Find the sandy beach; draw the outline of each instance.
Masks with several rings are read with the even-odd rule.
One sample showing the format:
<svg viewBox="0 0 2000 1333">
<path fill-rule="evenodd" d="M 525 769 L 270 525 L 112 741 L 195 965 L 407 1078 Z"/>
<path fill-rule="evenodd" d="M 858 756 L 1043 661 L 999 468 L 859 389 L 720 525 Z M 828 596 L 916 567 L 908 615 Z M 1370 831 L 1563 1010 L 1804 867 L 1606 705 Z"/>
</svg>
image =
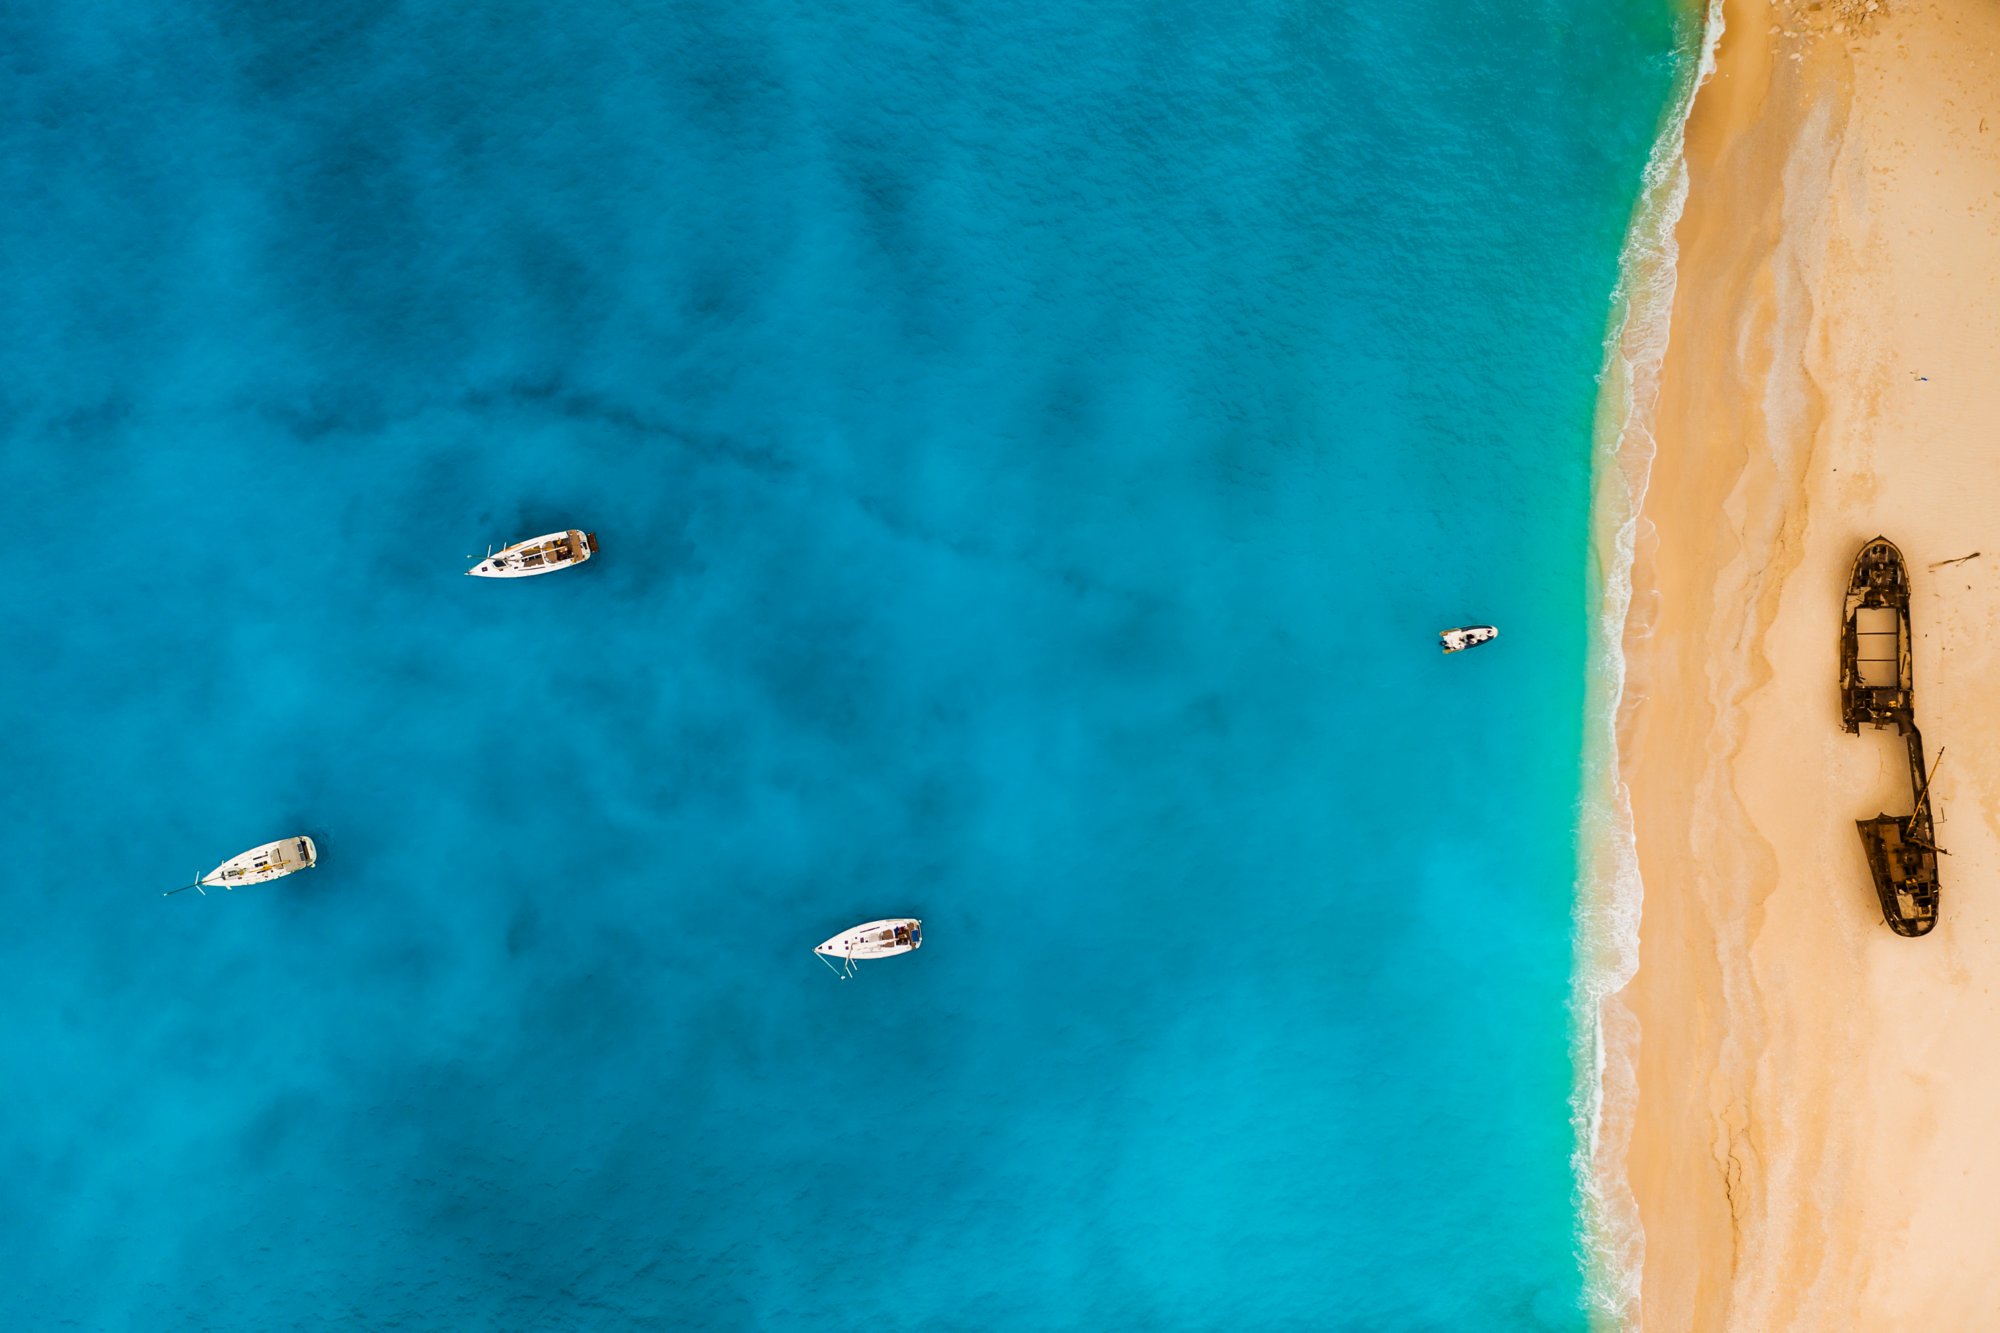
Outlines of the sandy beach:
<svg viewBox="0 0 2000 1333">
<path fill-rule="evenodd" d="M 1679 274 L 1656 418 L 1657 448 L 1639 526 L 1618 745 L 1644 884 L 1638 971 L 1620 998 L 1638 1022 L 1637 1089 L 1626 1162 L 1645 1242 L 1637 1321 L 1654 1330 L 1978 1329 L 2000 1327 L 2000 1132 L 2000 743 L 1989 723 L 2000 679 L 2000 7 L 1987 0 L 1730 0 L 1715 73 L 1697 94 L 1687 133 L 1688 197 L 1678 232 Z M 1856 548 L 1878 532 L 1900 544 L 1913 572 L 1917 717 L 1933 756 L 1943 884 L 1941 924 L 1929 938 L 1899 939 L 1882 924 L 1853 820 L 1910 807 L 1900 739 L 1890 732 L 1841 732 L 1836 683 L 1841 594 Z"/>
</svg>

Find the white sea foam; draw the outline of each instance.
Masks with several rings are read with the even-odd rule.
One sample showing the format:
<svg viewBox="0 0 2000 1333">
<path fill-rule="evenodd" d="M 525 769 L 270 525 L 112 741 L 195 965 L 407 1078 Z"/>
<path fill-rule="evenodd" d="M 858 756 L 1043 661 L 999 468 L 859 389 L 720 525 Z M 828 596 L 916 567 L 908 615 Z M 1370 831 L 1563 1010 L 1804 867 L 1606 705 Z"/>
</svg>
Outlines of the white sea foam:
<svg viewBox="0 0 2000 1333">
<path fill-rule="evenodd" d="M 1642 532 L 1640 514 L 1655 452 L 1653 424 L 1676 284 L 1676 229 L 1687 196 L 1684 130 L 1699 87 L 1711 76 L 1723 27 L 1722 0 L 1709 0 L 1701 29 L 1699 58 L 1680 84 L 1645 169 L 1639 203 L 1621 255 L 1619 288 L 1614 292 L 1595 428 L 1592 536 L 1594 615 L 1580 819 L 1574 1006 L 1577 1084 L 1572 1100 L 1575 1168 L 1583 1235 L 1586 1295 L 1595 1321 L 1637 1329 L 1645 1240 L 1624 1166 L 1636 1099 L 1637 1021 L 1620 997 L 1637 968 L 1642 889 L 1629 795 L 1618 765 L 1619 712 L 1637 683 L 1629 679 L 1623 648 L 1626 637 L 1646 632 L 1646 609 L 1633 607 L 1632 568 Z"/>
</svg>

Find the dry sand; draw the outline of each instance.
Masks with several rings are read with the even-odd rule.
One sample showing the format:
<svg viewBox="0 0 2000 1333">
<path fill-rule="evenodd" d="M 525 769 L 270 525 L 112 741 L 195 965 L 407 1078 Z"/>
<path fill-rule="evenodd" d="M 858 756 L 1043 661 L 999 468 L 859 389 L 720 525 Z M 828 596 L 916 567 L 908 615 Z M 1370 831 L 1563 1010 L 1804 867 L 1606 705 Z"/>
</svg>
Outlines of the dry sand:
<svg viewBox="0 0 2000 1333">
<path fill-rule="evenodd" d="M 1639 1020 L 1638 1093 L 1626 1165 L 1646 1237 L 1639 1316 L 1649 1330 L 2000 1330 L 2000 852 L 2000 369 L 2000 0 L 1729 0 L 1716 74 L 1698 93 L 1686 143 L 1690 180 L 1650 487 L 1642 511 L 1619 743 L 1644 882 L 1639 969 L 1622 998 Z M 1940 927 L 1926 939 L 1897 938 L 1882 923 L 1852 820 L 1910 807 L 1901 743 L 1891 732 L 1842 733 L 1835 686 L 1841 593 L 1856 548 L 1878 532 L 1901 545 L 1914 576 L 1916 717 L 1935 756 L 1943 891 Z"/>
</svg>

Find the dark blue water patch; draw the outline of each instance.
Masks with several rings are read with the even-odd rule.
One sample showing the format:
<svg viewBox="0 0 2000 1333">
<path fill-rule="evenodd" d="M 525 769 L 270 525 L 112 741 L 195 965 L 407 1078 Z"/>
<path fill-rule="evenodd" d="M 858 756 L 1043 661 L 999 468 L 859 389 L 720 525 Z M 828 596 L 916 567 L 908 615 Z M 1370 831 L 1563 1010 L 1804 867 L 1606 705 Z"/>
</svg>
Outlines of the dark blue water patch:
<svg viewBox="0 0 2000 1333">
<path fill-rule="evenodd" d="M 32 1327 L 1427 1328 L 1582 1326 L 1569 1175 L 1567 986 L 1592 381 L 1625 217 L 1679 47 L 1655 5 L 1501 8 L 1000 4 L 486 6 L 397 5 L 159 5 L 2 16 L 0 502 L 46 548 L 0 591 L 7 749 L 20 778 L 9 816 L 0 1224 L 16 1239 L 17 1321 Z M 573 573 L 507 584 L 460 576 L 489 544 L 577 524 L 600 533 L 602 555 Z M 254 892 L 156 897 L 237 850 L 296 830 L 316 837 L 321 866 Z M 808 951 L 839 928 L 892 912 L 925 918 L 927 947 L 838 983 Z M 1447 661 L 1430 634 L 1468 619 L 1502 623 L 1498 645 Z"/>
</svg>

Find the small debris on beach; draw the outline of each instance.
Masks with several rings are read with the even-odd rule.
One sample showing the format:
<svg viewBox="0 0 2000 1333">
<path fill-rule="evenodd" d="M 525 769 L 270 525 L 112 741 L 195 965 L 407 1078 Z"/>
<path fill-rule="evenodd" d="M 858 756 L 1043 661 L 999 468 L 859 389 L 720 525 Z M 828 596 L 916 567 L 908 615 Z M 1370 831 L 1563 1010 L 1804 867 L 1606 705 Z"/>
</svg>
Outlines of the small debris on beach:
<svg viewBox="0 0 2000 1333">
<path fill-rule="evenodd" d="M 1771 0 L 1772 16 L 1791 21 L 1793 28 L 1784 30 L 1785 37 L 1861 34 L 1879 18 L 1886 17 L 1886 11 L 1879 0 Z"/>
</svg>

